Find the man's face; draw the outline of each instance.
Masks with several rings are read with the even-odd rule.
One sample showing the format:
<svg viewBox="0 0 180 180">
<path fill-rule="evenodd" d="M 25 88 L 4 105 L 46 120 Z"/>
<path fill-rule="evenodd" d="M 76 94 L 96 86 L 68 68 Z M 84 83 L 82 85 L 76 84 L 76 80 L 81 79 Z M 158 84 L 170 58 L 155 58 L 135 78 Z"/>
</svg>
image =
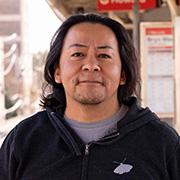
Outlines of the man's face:
<svg viewBox="0 0 180 180">
<path fill-rule="evenodd" d="M 59 67 L 56 68 L 54 77 L 57 83 L 62 83 L 64 87 L 67 101 L 67 106 L 73 102 L 77 102 L 81 104 L 92 105 L 109 102 L 117 101 L 117 91 L 118 87 L 121 83 L 124 84 L 124 77 L 121 78 L 121 61 L 120 56 L 118 50 L 118 43 L 114 33 L 111 29 L 103 25 L 96 23 L 81 23 L 71 27 L 68 32 L 64 40 L 64 44 L 62 50 Z"/>
</svg>

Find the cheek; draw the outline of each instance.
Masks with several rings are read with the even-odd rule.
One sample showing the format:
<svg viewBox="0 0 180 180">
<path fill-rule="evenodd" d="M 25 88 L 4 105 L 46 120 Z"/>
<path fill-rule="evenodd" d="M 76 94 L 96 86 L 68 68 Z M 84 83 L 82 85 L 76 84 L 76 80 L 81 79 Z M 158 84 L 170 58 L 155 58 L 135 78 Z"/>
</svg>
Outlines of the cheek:
<svg viewBox="0 0 180 180">
<path fill-rule="evenodd" d="M 73 79 L 76 78 L 77 73 L 79 68 L 80 67 L 71 62 L 68 62 L 68 59 L 67 61 L 60 63 L 60 68 L 62 83 L 65 84 L 66 84 L 72 81 L 73 83 Z"/>
<path fill-rule="evenodd" d="M 120 79 L 121 75 L 121 65 L 112 65 L 114 66 L 109 66 L 106 72 L 107 75 L 112 82 L 113 83 L 117 84 L 119 86 Z"/>
<path fill-rule="evenodd" d="M 107 79 L 106 80 L 106 84 L 107 92 L 112 93 L 118 92 L 117 91 L 120 84 L 121 74 L 121 66 L 117 65 L 118 66 L 109 66 L 109 70 L 107 70 L 106 75 Z"/>
<path fill-rule="evenodd" d="M 113 70 L 113 76 L 120 78 L 121 72 L 121 67 L 122 66 L 118 65 L 114 67 Z"/>
</svg>

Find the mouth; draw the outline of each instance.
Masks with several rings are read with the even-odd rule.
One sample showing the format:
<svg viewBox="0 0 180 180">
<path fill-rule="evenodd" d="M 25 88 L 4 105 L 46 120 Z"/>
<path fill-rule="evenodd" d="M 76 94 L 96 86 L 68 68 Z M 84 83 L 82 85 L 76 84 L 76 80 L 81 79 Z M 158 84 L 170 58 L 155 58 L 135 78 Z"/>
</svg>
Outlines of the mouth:
<svg viewBox="0 0 180 180">
<path fill-rule="evenodd" d="M 92 85 L 104 85 L 102 82 L 98 81 L 94 81 L 86 80 L 82 80 L 84 81 L 79 81 L 78 85 L 79 84 L 86 84 L 89 85 L 87 84 Z"/>
</svg>

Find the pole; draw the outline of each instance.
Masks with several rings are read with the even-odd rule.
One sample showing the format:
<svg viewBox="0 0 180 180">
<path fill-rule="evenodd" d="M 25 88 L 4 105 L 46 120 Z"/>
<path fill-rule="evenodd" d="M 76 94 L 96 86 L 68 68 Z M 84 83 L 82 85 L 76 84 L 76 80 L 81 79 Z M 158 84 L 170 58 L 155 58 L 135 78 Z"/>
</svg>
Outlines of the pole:
<svg viewBox="0 0 180 180">
<path fill-rule="evenodd" d="M 133 37 L 134 45 L 136 49 L 138 56 L 139 54 L 139 24 L 140 20 L 139 11 L 139 0 L 134 0 L 133 11 L 134 18 L 133 21 Z"/>
<path fill-rule="evenodd" d="M 28 10 L 27 5 L 28 7 L 28 2 L 24 0 L 21 0 L 21 30 L 22 44 L 21 59 L 23 66 L 23 114 L 25 115 L 29 115 L 31 112 L 31 99 L 32 81 L 33 74 L 32 67 L 33 69 L 32 60 L 31 54 L 29 50 L 28 27 Z"/>
<path fill-rule="evenodd" d="M 133 38 L 134 46 L 135 46 L 138 59 L 138 63 L 140 67 L 140 48 L 139 41 L 140 43 L 139 38 L 139 31 L 140 33 L 139 28 L 140 17 L 139 10 L 139 0 L 134 0 L 133 9 L 133 13 L 134 17 L 133 22 Z M 136 88 L 137 94 L 140 98 L 141 96 L 141 88 L 138 84 Z"/>
<path fill-rule="evenodd" d="M 5 122 L 5 103 L 4 88 L 4 42 L 2 38 L 0 38 L 0 122 L 1 124 Z"/>
</svg>

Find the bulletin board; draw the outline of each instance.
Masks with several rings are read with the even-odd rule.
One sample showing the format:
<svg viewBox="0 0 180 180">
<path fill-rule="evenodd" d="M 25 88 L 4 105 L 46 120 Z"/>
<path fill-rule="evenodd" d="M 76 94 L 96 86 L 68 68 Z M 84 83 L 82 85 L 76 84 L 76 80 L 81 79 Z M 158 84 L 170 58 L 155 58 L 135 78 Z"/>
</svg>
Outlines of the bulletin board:
<svg viewBox="0 0 180 180">
<path fill-rule="evenodd" d="M 169 118 L 174 116 L 175 101 L 174 103 L 174 50 L 173 29 L 170 22 L 153 22 L 151 23 L 142 23 L 140 27 L 141 39 L 140 47 L 141 59 L 142 90 L 141 92 L 142 102 L 143 106 L 148 106 L 161 117 Z"/>
</svg>

